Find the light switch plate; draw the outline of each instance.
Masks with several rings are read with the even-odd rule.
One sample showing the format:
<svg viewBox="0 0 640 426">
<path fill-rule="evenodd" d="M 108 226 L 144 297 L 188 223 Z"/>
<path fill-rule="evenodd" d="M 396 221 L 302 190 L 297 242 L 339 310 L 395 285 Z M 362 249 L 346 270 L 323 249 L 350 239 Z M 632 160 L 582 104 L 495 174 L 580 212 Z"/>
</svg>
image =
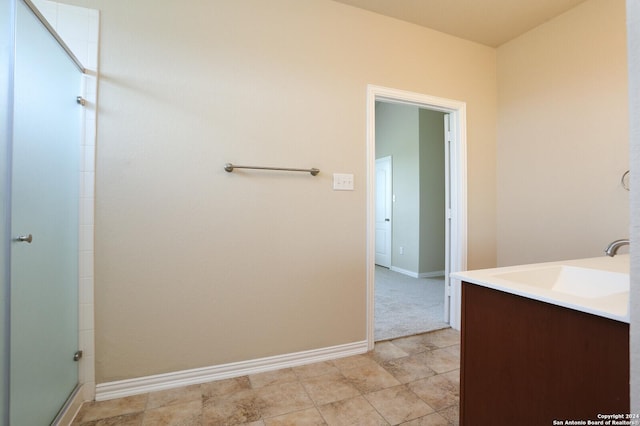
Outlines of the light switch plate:
<svg viewBox="0 0 640 426">
<path fill-rule="evenodd" d="M 334 173 L 333 176 L 333 190 L 354 190 L 354 174 Z"/>
</svg>

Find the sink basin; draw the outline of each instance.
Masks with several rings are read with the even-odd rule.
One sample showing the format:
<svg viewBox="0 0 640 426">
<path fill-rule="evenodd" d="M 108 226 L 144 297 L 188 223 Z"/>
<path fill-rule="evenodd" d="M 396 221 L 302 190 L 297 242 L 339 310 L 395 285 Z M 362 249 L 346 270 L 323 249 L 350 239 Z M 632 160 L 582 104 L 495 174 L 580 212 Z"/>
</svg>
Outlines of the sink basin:
<svg viewBox="0 0 640 426">
<path fill-rule="evenodd" d="M 613 257 L 603 256 L 599 257 L 510 266 L 452 273 L 451 277 L 466 283 L 483 286 L 492 289 L 606 318 L 629 323 L 629 295 L 630 281 L 629 276 L 630 262 L 628 253 Z"/>
<path fill-rule="evenodd" d="M 550 267 L 530 269 L 497 274 L 493 275 L 498 278 L 534 287 L 540 288 L 583 298 L 593 299 L 605 297 L 615 294 L 628 292 L 630 287 L 629 274 L 565 265 L 555 265 Z"/>
</svg>

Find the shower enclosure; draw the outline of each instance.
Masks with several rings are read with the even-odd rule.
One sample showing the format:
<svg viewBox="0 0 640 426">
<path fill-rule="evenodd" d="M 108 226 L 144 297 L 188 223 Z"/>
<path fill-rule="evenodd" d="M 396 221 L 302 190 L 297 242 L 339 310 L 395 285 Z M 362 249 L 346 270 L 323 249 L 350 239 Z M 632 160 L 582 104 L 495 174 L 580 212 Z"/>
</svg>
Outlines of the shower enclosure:
<svg viewBox="0 0 640 426">
<path fill-rule="evenodd" d="M 81 91 L 82 67 L 50 28 L 28 0 L 12 0 L 0 6 L 3 36 L 8 36 L 8 41 L 2 40 L 2 91 L 7 95 L 1 106 L 0 117 L 2 129 L 0 179 L 2 197 L 0 254 L 2 303 L 0 307 L 2 327 L 0 423 L 14 425 L 44 425 L 52 423 L 78 385 L 78 285 L 78 233 L 80 157 L 82 122 L 82 108 L 77 98 Z"/>
</svg>

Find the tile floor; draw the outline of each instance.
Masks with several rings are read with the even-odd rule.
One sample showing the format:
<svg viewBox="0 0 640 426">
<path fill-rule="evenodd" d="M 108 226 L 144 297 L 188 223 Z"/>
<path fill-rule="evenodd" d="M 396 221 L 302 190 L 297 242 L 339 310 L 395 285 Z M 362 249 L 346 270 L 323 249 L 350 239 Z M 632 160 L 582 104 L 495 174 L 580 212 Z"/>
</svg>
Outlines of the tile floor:
<svg viewBox="0 0 640 426">
<path fill-rule="evenodd" d="M 411 426 L 458 425 L 460 338 L 458 330 L 444 329 L 428 333 L 376 343 L 374 351 L 365 354 L 291 368 L 113 400 L 84 404 L 74 421 L 73 426 L 204 425 L 242 425 L 261 426 L 284 425 L 406 425 Z"/>
</svg>

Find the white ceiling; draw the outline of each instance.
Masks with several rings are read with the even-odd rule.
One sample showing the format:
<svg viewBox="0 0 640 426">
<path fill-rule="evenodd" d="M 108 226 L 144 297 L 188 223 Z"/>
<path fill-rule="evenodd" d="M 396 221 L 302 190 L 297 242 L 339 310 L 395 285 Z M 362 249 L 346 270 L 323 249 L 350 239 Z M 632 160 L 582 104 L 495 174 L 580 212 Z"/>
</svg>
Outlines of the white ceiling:
<svg viewBox="0 0 640 426">
<path fill-rule="evenodd" d="M 526 32 L 581 3 L 586 0 L 333 0 L 339 2 L 437 30 L 455 36 L 493 47 L 496 47 Z"/>
</svg>

